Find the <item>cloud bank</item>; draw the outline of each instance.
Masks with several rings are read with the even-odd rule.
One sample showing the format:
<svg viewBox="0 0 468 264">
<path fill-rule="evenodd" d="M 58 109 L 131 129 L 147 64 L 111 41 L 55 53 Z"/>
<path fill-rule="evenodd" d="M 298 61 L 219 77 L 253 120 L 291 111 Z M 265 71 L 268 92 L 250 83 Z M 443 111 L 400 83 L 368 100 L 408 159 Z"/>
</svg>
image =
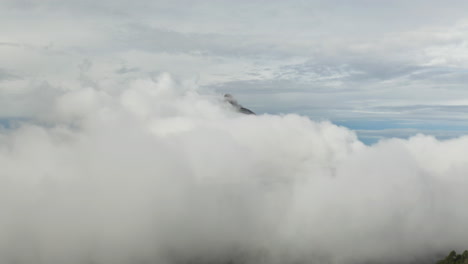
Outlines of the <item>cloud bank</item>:
<svg viewBox="0 0 468 264">
<path fill-rule="evenodd" d="M 407 140 L 389 139 L 369 147 L 359 141 L 353 131 L 327 122 L 315 122 L 306 117 L 293 114 L 247 116 L 235 112 L 217 95 L 200 95 L 195 88 L 173 80 L 167 73 L 152 79 L 135 79 L 115 93 L 89 88 L 76 89 L 46 95 L 49 103 L 38 110 L 33 119 L 19 121 L 13 126 L 0 132 L 0 258 L 1 263 L 261 263 L 388 263 L 402 261 L 430 260 L 435 254 L 453 249 L 462 250 L 468 244 L 468 212 L 462 208 L 468 203 L 468 159 L 468 137 L 440 141 L 430 136 L 418 135 Z"/>
</svg>

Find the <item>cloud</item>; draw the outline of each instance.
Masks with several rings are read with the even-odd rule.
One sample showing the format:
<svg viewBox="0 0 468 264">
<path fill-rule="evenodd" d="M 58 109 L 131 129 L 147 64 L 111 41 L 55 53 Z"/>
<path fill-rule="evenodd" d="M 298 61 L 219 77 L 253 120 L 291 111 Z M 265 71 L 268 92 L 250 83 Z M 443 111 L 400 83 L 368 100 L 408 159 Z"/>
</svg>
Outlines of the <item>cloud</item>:
<svg viewBox="0 0 468 264">
<path fill-rule="evenodd" d="M 124 66 L 120 68 L 115 71 L 118 74 L 125 74 L 134 72 L 138 72 L 139 70 L 140 69 L 136 67 L 128 68 Z"/>
<path fill-rule="evenodd" d="M 175 81 L 167 74 L 155 80 L 136 80 L 120 93 L 114 94 L 88 89 L 67 92 L 53 97 L 46 125 L 40 120 L 23 120 L 21 126 L 2 131 L 0 135 L 1 195 L 0 204 L 6 214 L 0 221 L 0 258 L 2 262 L 43 263 L 124 263 L 147 262 L 172 263 L 237 261 L 251 263 L 281 263 L 326 261 L 332 263 L 361 263 L 367 261 L 404 261 L 430 257 L 453 248 L 460 249 L 467 241 L 464 227 L 468 217 L 459 207 L 468 200 L 466 193 L 466 151 L 468 141 L 466 137 L 443 141 L 421 135 L 405 140 L 386 140 L 370 147 L 361 143 L 354 132 L 327 122 L 315 122 L 306 117 L 297 115 L 270 115 L 248 116 L 232 112 L 219 98 L 203 95 Z"/>
<path fill-rule="evenodd" d="M 5 262 L 54 263 L 72 262 L 131 263 L 146 261 L 180 263 L 190 259 L 204 262 L 230 259 L 278 263 L 308 261 L 348 263 L 379 259 L 390 260 L 396 256 L 413 258 L 466 245 L 463 223 L 468 219 L 455 205 L 465 202 L 465 145 L 467 46 L 466 1 L 322 1 L 106 1 L 1 1 L 0 23 L 7 25 L 0 37 L 0 134 L 0 204 L 8 217 L 0 220 L 0 254 Z M 229 111 L 218 97 L 224 92 L 234 93 L 241 103 L 260 115 L 253 117 L 240 116 Z M 372 138 L 375 144 L 367 147 L 357 138 Z M 416 135 L 422 132 L 436 137 Z M 346 125 L 355 131 L 334 124 Z"/>
<path fill-rule="evenodd" d="M 7 73 L 9 72 L 5 70 L 0 68 L 0 81 L 9 80 L 21 79 L 20 77 L 10 73 Z"/>
</svg>

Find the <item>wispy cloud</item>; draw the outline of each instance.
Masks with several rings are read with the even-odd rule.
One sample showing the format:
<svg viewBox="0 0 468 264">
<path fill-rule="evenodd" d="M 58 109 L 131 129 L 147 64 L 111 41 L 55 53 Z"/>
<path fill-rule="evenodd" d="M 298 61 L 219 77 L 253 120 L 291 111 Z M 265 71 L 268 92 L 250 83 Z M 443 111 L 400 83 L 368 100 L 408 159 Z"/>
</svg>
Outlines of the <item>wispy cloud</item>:
<svg viewBox="0 0 468 264">
<path fill-rule="evenodd" d="M 21 76 L 26 81 L 2 84 L 2 89 L 33 90 L 45 82 L 59 89 L 71 89 L 88 86 L 109 90 L 136 77 L 146 77 L 167 71 L 185 81 L 191 82 L 208 92 L 228 90 L 267 112 L 286 112 L 293 111 L 335 120 L 359 115 L 389 117 L 392 111 L 376 111 L 380 107 L 435 105 L 442 101 L 467 98 L 466 86 L 468 66 L 467 45 L 468 28 L 464 11 L 468 8 L 466 1 L 453 0 L 448 2 L 404 1 L 381 2 L 355 1 L 351 4 L 340 1 L 267 1 L 217 1 L 213 2 L 173 1 L 63 1 L 3 1 L 0 13 L 0 22 L 10 25 L 0 35 L 0 53 L 5 71 L 0 72 L 3 79 Z M 423 113 L 438 122 L 443 114 L 435 108 L 426 108 Z M 84 74 L 79 72 L 79 65 L 86 60 L 92 61 L 92 67 Z M 400 115 L 416 118 L 415 111 L 400 111 Z M 463 116 L 462 109 L 456 115 Z"/>
</svg>

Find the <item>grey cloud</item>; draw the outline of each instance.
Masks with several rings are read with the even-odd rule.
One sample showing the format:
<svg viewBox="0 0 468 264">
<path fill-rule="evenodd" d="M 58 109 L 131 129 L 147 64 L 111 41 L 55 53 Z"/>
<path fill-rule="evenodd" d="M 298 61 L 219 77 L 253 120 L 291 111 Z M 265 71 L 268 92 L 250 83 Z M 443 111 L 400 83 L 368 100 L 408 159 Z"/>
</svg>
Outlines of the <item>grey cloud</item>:
<svg viewBox="0 0 468 264">
<path fill-rule="evenodd" d="M 0 82 L 6 80 L 10 80 L 21 79 L 23 78 L 19 76 L 8 72 L 9 71 L 0 68 Z"/>
<path fill-rule="evenodd" d="M 394 138 L 407 139 L 415 136 L 421 134 L 432 136 L 440 140 L 448 140 L 464 136 L 468 134 L 468 129 L 466 126 L 465 129 L 449 130 L 451 129 L 431 129 L 433 130 L 411 128 L 397 129 L 390 129 L 368 130 L 356 130 L 356 132 L 360 140 L 361 140 L 367 144 L 371 145 L 383 140 L 388 140 Z"/>
<path fill-rule="evenodd" d="M 258 39 L 258 37 L 247 35 L 234 35 L 223 33 L 212 33 L 208 34 L 202 33 L 184 33 L 165 29 L 155 28 L 140 24 L 128 24 L 120 27 L 112 34 L 115 41 L 115 46 L 124 49 L 139 49 L 151 52 L 170 53 L 187 53 L 195 55 L 208 56 L 214 56 L 237 57 L 251 59 L 266 57 L 272 57 L 279 58 L 296 53 L 293 51 L 289 51 L 287 48 L 281 47 L 280 43 L 273 43 Z"/>
<path fill-rule="evenodd" d="M 381 111 L 414 111 L 423 110 L 421 111 L 428 110 L 438 110 L 446 112 L 468 112 L 468 105 L 411 105 L 407 106 L 387 106 L 373 107 L 372 109 L 378 110 Z"/>
<path fill-rule="evenodd" d="M 35 84 L 31 83 L 27 83 L 29 89 L 12 92 L 0 92 L 0 118 L 10 119 L 9 118 L 24 120 L 22 119 L 31 120 L 47 116 L 53 108 L 55 98 L 61 93 L 61 89 L 53 86 L 47 82 L 42 82 Z"/>
<path fill-rule="evenodd" d="M 10 42 L 0 42 L 0 46 L 6 46 L 15 47 L 19 47 L 22 46 L 18 43 Z"/>
<path fill-rule="evenodd" d="M 365 137 L 374 137 L 383 139 L 384 138 L 408 138 L 414 136 L 418 134 L 422 134 L 434 136 L 439 139 L 451 139 L 463 136 L 468 134 L 468 129 L 462 130 L 438 130 L 434 129 L 430 130 L 411 128 L 406 128 L 402 129 L 391 129 L 369 130 L 355 130 L 359 135 Z"/>
<path fill-rule="evenodd" d="M 124 66 L 120 68 L 115 71 L 118 74 L 124 74 L 134 72 L 138 72 L 139 70 L 139 68 L 138 67 L 134 67 L 128 68 Z"/>
<path fill-rule="evenodd" d="M 408 77 L 413 80 L 427 81 L 427 83 L 431 85 L 438 86 L 441 88 L 464 89 L 464 85 L 463 84 L 468 82 L 468 68 L 442 67 L 423 67 L 420 71 L 416 71 L 410 74 Z"/>
</svg>

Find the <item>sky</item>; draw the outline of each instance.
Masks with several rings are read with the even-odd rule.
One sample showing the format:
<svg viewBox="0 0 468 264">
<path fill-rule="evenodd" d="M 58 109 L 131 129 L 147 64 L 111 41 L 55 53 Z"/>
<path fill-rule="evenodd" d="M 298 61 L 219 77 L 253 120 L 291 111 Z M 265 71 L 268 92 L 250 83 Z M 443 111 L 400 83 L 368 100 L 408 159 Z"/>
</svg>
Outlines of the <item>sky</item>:
<svg viewBox="0 0 468 264">
<path fill-rule="evenodd" d="M 468 64 L 468 1 L 442 1 L 342 1 L 231 1 L 27 0 L 0 0 L 0 263 L 47 264 L 116 264 L 141 263 L 184 264 L 229 263 L 262 264 L 313 263 L 344 264 L 434 263 L 449 252 L 467 250 L 468 190 L 468 91 L 466 87 Z M 230 93 L 244 106 L 258 115 L 243 115 L 223 99 L 223 93 Z"/>
<path fill-rule="evenodd" d="M 0 116 L 3 120 L 14 118 L 29 118 L 42 110 L 48 97 L 61 91 L 89 87 L 104 90 L 118 90 L 121 85 L 133 79 L 154 76 L 164 71 L 204 93 L 212 94 L 229 92 L 257 113 L 297 113 L 318 120 L 326 120 L 355 129 L 365 142 L 374 144 L 379 138 L 391 136 L 406 137 L 420 132 L 435 135 L 440 138 L 449 138 L 465 134 L 468 130 L 466 123 L 468 104 L 467 75 L 468 65 L 468 4 L 464 1 L 364 1 L 298 1 L 144 1 L 65 1 L 3 0 L 0 4 L 0 58 Z"/>
</svg>

